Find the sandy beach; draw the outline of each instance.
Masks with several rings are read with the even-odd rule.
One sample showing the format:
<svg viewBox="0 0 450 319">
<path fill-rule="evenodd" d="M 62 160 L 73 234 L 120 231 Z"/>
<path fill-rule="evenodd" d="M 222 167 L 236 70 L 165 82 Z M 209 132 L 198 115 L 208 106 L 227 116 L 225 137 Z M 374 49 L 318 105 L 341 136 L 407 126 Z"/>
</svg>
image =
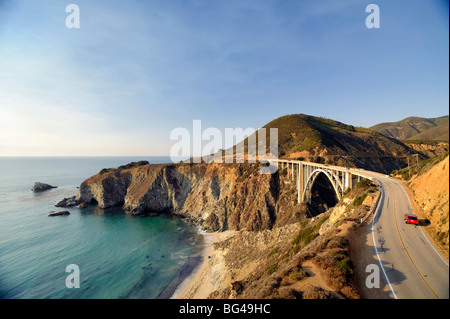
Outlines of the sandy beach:
<svg viewBox="0 0 450 319">
<path fill-rule="evenodd" d="M 204 238 L 204 247 L 201 256 L 201 260 L 193 270 L 183 280 L 177 287 L 170 299 L 206 299 L 209 295 L 211 293 L 217 289 L 214 283 L 214 275 L 212 271 L 213 266 L 222 268 L 225 265 L 212 265 L 210 258 L 215 252 L 214 243 L 220 242 L 233 236 L 238 232 L 234 231 L 224 231 L 226 232 L 208 233 L 203 234 Z"/>
</svg>

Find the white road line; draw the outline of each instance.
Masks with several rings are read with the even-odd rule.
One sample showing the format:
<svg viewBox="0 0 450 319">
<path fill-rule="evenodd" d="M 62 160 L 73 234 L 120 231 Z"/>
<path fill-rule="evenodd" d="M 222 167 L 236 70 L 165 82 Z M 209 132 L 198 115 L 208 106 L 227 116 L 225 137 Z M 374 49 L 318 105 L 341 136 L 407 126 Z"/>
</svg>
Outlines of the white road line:
<svg viewBox="0 0 450 319">
<path fill-rule="evenodd" d="M 420 230 L 425 238 L 429 244 L 440 258 L 442 259 L 447 266 L 448 268 L 449 266 L 449 265 L 443 256 L 438 252 L 434 246 L 435 245 L 431 243 L 425 233 L 423 232 L 422 227 L 419 227 Z M 402 189 L 408 200 L 411 210 L 413 211 L 409 196 L 408 195 L 406 192 L 406 191 L 403 186 L 404 185 L 400 185 L 400 186 Z"/>
<path fill-rule="evenodd" d="M 375 236 L 374 233 L 375 233 L 374 228 L 374 222 L 378 213 L 379 209 L 380 211 L 380 206 L 378 206 L 376 212 L 372 221 L 372 237 L 375 250 L 379 263 L 381 267 L 386 280 L 389 286 L 391 291 L 395 298 L 396 299 L 398 299 L 397 295 L 396 295 L 392 286 L 389 280 L 383 265 L 380 258 L 377 247 L 376 246 Z M 383 196 L 384 198 L 384 191 L 382 183 L 378 180 L 377 180 L 380 184 Z"/>
</svg>

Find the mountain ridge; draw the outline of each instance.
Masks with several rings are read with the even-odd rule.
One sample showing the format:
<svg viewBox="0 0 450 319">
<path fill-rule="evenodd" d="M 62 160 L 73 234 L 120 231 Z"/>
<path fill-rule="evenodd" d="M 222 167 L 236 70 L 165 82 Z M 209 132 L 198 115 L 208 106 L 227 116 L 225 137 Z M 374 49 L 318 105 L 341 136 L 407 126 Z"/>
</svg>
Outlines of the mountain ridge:
<svg viewBox="0 0 450 319">
<path fill-rule="evenodd" d="M 415 150 L 396 139 L 384 135 L 374 130 L 362 127 L 357 127 L 330 119 L 302 114 L 290 114 L 274 119 L 261 128 L 266 130 L 266 149 L 269 150 L 270 142 L 270 128 L 278 128 L 278 157 L 281 158 L 302 160 L 340 166 L 355 167 L 372 170 L 385 173 L 389 173 L 393 170 L 407 165 L 407 156 L 419 153 Z M 237 149 L 242 149 L 249 153 L 248 146 L 249 140 L 258 140 L 257 135 L 261 134 L 261 129 L 233 147 L 235 156 Z"/>
<path fill-rule="evenodd" d="M 369 128 L 380 132 L 386 136 L 402 140 L 438 140 L 449 141 L 449 115 L 432 118 L 428 118 L 411 116 L 395 122 L 386 122 L 380 123 Z"/>
</svg>

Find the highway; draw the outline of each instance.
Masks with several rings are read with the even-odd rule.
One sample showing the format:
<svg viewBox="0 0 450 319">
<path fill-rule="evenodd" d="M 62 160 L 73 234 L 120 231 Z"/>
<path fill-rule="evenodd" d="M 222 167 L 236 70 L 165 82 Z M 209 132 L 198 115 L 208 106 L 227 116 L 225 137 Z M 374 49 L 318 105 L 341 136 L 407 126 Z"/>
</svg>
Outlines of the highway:
<svg viewBox="0 0 450 319">
<path fill-rule="evenodd" d="M 373 219 L 368 228 L 368 248 L 378 263 L 382 283 L 380 289 L 384 290 L 387 298 L 400 299 L 449 299 L 449 264 L 436 249 L 426 236 L 421 226 L 417 226 L 405 223 L 403 217 L 404 213 L 414 213 L 407 194 L 401 183 L 393 178 L 373 172 L 351 169 L 356 173 L 364 173 L 380 183 L 383 193 Z"/>
</svg>

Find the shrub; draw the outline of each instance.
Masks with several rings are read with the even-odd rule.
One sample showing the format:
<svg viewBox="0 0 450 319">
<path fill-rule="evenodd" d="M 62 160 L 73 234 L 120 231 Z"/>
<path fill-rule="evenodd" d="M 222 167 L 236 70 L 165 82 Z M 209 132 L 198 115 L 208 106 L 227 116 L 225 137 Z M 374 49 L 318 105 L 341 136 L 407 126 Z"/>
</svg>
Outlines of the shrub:
<svg viewBox="0 0 450 319">
<path fill-rule="evenodd" d="M 272 256 L 276 254 L 279 254 L 280 250 L 280 248 L 278 247 L 274 247 L 276 248 L 273 248 L 270 252 L 268 256 L 270 256 L 268 257 Z"/>
<path fill-rule="evenodd" d="M 317 230 L 318 231 L 323 224 L 328 220 L 330 216 L 329 215 L 324 217 L 323 217 L 321 221 L 315 226 L 315 230 Z"/>
<path fill-rule="evenodd" d="M 336 236 L 329 240 L 326 246 L 327 249 L 333 249 L 338 248 L 342 249 L 346 248 L 349 244 L 349 241 L 345 238 L 340 236 Z"/>
<path fill-rule="evenodd" d="M 367 193 L 362 194 L 364 195 L 358 197 L 354 199 L 353 204 L 354 206 L 358 206 L 361 205 L 367 196 Z"/>
<path fill-rule="evenodd" d="M 363 179 L 357 183 L 356 187 L 365 189 L 370 187 L 372 186 L 372 182 L 368 179 L 365 178 Z"/>
<path fill-rule="evenodd" d="M 278 268 L 278 264 L 276 263 L 272 265 L 268 270 L 268 275 L 270 275 L 274 273 Z"/>
<path fill-rule="evenodd" d="M 350 258 L 349 257 L 345 255 L 340 253 L 336 253 L 334 256 L 336 259 L 335 266 L 340 270 L 341 270 L 347 279 L 351 277 L 353 274 L 353 264 Z"/>
<path fill-rule="evenodd" d="M 326 276 L 326 282 L 333 288 L 339 290 L 346 286 L 347 280 L 347 279 L 345 275 L 341 270 L 336 267 L 329 267 L 331 268 L 327 268 L 325 272 Z"/>
<path fill-rule="evenodd" d="M 104 168 L 99 172 L 99 175 L 102 175 L 110 171 L 110 169 Z"/>
<path fill-rule="evenodd" d="M 147 161 L 140 161 L 136 162 L 132 162 L 125 165 L 120 166 L 117 168 L 122 169 L 127 169 L 147 165 L 150 163 Z"/>
<path fill-rule="evenodd" d="M 296 245 L 302 243 L 306 245 L 308 244 L 318 236 L 318 235 L 313 227 L 308 227 L 300 230 L 296 237 L 293 241 L 293 244 Z"/>
<path fill-rule="evenodd" d="M 319 287 L 314 286 L 310 286 L 304 291 L 303 295 L 303 299 L 331 299 L 331 297 L 330 293 Z"/>
<path fill-rule="evenodd" d="M 300 271 L 295 271 L 290 274 L 289 277 L 292 280 L 302 280 L 302 279 L 307 277 L 308 275 L 308 273 L 303 269 L 298 270 Z"/>
<path fill-rule="evenodd" d="M 284 299 L 282 300 L 289 299 L 298 299 L 298 294 L 294 289 L 286 287 L 283 287 L 276 289 L 272 295 L 271 298 L 276 299 Z"/>
</svg>

